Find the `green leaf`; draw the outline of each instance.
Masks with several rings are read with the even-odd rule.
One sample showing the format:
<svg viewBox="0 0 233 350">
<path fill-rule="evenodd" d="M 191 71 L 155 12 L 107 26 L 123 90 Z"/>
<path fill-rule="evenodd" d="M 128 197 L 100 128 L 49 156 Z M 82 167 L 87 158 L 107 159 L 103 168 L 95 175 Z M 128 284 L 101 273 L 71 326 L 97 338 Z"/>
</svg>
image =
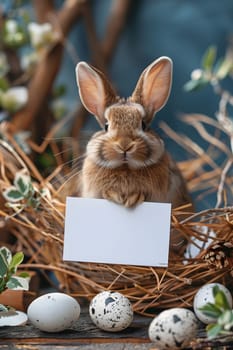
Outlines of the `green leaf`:
<svg viewBox="0 0 233 350">
<path fill-rule="evenodd" d="M 225 78 L 226 78 L 227 75 L 232 72 L 233 68 L 233 62 L 229 58 L 225 58 L 221 63 L 222 64 L 219 64 L 217 69 L 216 70 L 215 74 L 217 78 L 221 80 Z"/>
<path fill-rule="evenodd" d="M 24 258 L 24 256 L 23 252 L 17 252 L 12 258 L 11 263 L 10 261 L 9 269 L 14 269 L 16 272 L 16 270 L 18 266 L 19 265 L 21 264 Z"/>
<path fill-rule="evenodd" d="M 218 318 L 218 324 L 222 325 L 222 326 L 230 324 L 232 321 L 232 310 L 227 310 L 221 314 Z"/>
<path fill-rule="evenodd" d="M 4 277 L 7 274 L 8 270 L 8 264 L 6 258 L 2 252 L 1 250 L 0 253 L 0 277 Z"/>
<path fill-rule="evenodd" d="M 6 282 L 7 282 L 5 277 L 3 278 L 0 277 L 0 293 L 4 291 L 6 288 Z"/>
<path fill-rule="evenodd" d="M 231 308 L 226 297 L 226 296 L 223 291 L 219 290 L 219 291 L 215 296 L 215 302 L 216 306 L 223 309 L 224 310 L 230 310 Z"/>
<path fill-rule="evenodd" d="M 7 285 L 6 285 L 8 289 L 17 289 L 18 287 L 22 288 L 23 287 L 22 285 L 17 278 L 18 277 L 13 276 L 15 277 L 11 277 L 7 283 Z"/>
<path fill-rule="evenodd" d="M 20 274 L 16 274 L 20 277 L 25 278 L 30 278 L 30 277 L 29 273 L 25 272 L 21 272 Z"/>
<path fill-rule="evenodd" d="M 213 67 L 216 57 L 217 50 L 215 46 L 210 46 L 206 51 L 202 59 L 202 66 L 204 69 L 205 70 L 211 71 Z"/>
<path fill-rule="evenodd" d="M 31 197 L 34 196 L 35 192 L 35 190 L 31 182 L 29 185 L 29 189 L 27 197 Z"/>
<path fill-rule="evenodd" d="M 0 248 L 0 252 L 2 253 L 6 260 L 8 265 L 9 265 L 9 264 L 12 259 L 12 254 L 10 250 L 6 247 L 4 247 L 4 246 Z"/>
<path fill-rule="evenodd" d="M 214 299 L 220 290 L 219 286 L 216 284 L 215 286 L 214 284 L 212 291 L 214 297 Z"/>
<path fill-rule="evenodd" d="M 14 184 L 15 186 L 23 196 L 26 196 L 28 193 L 30 187 L 31 181 L 31 180 L 30 176 L 23 174 L 21 173 L 23 172 L 18 172 L 20 173 L 17 173 L 14 180 Z"/>
<path fill-rule="evenodd" d="M 221 325 L 217 324 L 212 324 L 207 326 L 207 335 L 209 339 L 211 339 L 215 338 L 221 333 L 222 327 Z"/>
<path fill-rule="evenodd" d="M 18 283 L 17 289 L 25 290 L 29 290 L 29 280 L 28 278 L 24 278 L 17 275 L 18 276 L 14 276 L 11 278 L 17 279 Z"/>
<path fill-rule="evenodd" d="M 8 188 L 2 192 L 3 195 L 6 200 L 10 202 L 17 202 L 24 199 L 24 196 L 15 188 L 17 187 L 12 186 Z"/>
<path fill-rule="evenodd" d="M 29 198 L 27 202 L 27 204 L 30 208 L 31 207 L 35 209 L 38 209 L 39 206 L 41 201 L 40 202 L 40 198 Z"/>
<path fill-rule="evenodd" d="M 222 58 L 221 56 L 217 61 L 214 67 L 213 71 L 213 75 L 215 75 L 216 77 L 217 72 L 222 64 L 224 60 L 223 56 Z"/>
<path fill-rule="evenodd" d="M 198 309 L 205 315 L 211 317 L 216 318 L 216 319 L 221 315 L 222 311 L 219 307 L 214 304 L 210 303 L 207 303 L 207 304 L 200 308 Z"/>
<path fill-rule="evenodd" d="M 184 90 L 188 92 L 195 91 L 199 90 L 200 89 L 204 86 L 208 84 L 209 82 L 210 81 L 206 79 L 202 77 L 202 78 L 195 80 L 191 80 L 187 82 L 184 86 Z"/>
<path fill-rule="evenodd" d="M 8 308 L 2 304 L 0 304 L 0 312 L 7 312 L 8 310 Z"/>
</svg>

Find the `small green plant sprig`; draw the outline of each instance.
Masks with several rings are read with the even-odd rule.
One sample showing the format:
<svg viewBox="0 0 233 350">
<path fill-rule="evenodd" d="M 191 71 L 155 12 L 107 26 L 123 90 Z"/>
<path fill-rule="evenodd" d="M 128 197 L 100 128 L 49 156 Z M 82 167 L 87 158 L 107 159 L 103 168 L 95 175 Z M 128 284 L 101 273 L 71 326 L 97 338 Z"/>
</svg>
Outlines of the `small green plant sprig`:
<svg viewBox="0 0 233 350">
<path fill-rule="evenodd" d="M 37 190 L 33 185 L 31 177 L 23 170 L 16 173 L 14 180 L 13 185 L 5 189 L 2 193 L 7 202 L 6 204 L 7 206 L 18 210 L 16 213 L 26 208 L 31 207 L 37 210 L 40 204 L 42 196 L 48 196 L 49 194 L 48 189 Z"/>
<path fill-rule="evenodd" d="M 211 155 L 215 157 L 215 161 L 222 169 L 219 181 L 215 208 L 226 205 L 226 197 L 228 200 L 233 193 L 228 192 L 226 183 L 228 176 L 230 179 L 233 167 L 232 157 L 229 157 L 228 148 L 226 152 L 225 147 L 227 146 L 232 154 L 233 152 L 233 118 L 232 114 L 233 100 L 233 95 L 231 90 L 226 86 L 231 86 L 228 82 L 232 83 L 233 75 L 233 40 L 223 57 L 217 57 L 217 50 L 215 46 L 210 46 L 204 54 L 199 68 L 192 71 L 190 80 L 184 85 L 184 89 L 189 92 L 201 89 L 206 86 L 211 87 L 216 98 L 214 99 L 218 106 L 216 111 L 214 117 L 208 117 L 205 115 L 197 113 L 193 114 L 194 119 L 196 117 L 197 123 L 192 121 L 192 125 L 200 135 L 202 139 L 208 142 L 208 144 L 216 150 Z M 217 141 L 216 134 L 221 140 Z"/>
<path fill-rule="evenodd" d="M 227 300 L 225 293 L 216 285 L 213 288 L 214 303 L 208 303 L 199 309 L 207 316 L 212 317 L 216 319 L 215 323 L 207 325 L 206 329 L 208 338 L 211 339 L 215 338 L 220 335 L 233 335 L 233 311 Z"/>
<path fill-rule="evenodd" d="M 203 87 L 209 84 L 213 87 L 216 93 L 222 93 L 219 85 L 220 81 L 231 75 L 233 72 L 233 67 L 232 52 L 229 50 L 224 57 L 217 59 L 217 50 L 215 46 L 210 46 L 206 51 L 203 56 L 201 63 L 200 68 L 193 70 L 191 74 L 191 78 L 184 86 L 185 91 L 193 91 L 198 90 Z"/>
<path fill-rule="evenodd" d="M 9 249 L 5 247 L 0 247 L 0 293 L 1 293 L 8 289 L 14 289 L 12 290 L 19 289 L 28 290 L 29 286 L 29 276 L 26 272 L 22 272 L 22 273 L 16 276 L 16 273 L 19 265 L 23 262 L 24 258 L 23 252 L 18 252 L 13 255 Z M 9 309 L 5 306 L 0 303 L 0 311 L 6 311 Z"/>
</svg>

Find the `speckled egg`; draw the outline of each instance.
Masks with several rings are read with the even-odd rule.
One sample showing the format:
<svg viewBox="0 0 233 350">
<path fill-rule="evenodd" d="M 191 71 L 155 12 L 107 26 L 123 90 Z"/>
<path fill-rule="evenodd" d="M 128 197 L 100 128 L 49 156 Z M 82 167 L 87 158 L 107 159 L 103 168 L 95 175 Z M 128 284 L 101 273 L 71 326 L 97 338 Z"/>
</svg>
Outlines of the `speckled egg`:
<svg viewBox="0 0 233 350">
<path fill-rule="evenodd" d="M 198 329 L 198 321 L 193 312 L 188 309 L 182 308 L 173 308 L 161 312 L 158 316 L 154 318 L 150 324 L 149 329 L 149 337 L 156 347 L 161 350 L 168 349 L 181 349 L 189 344 L 192 339 L 196 336 Z"/>
<path fill-rule="evenodd" d="M 55 292 L 53 293 L 49 293 L 41 296 L 32 301 L 28 308 L 27 312 L 29 321 L 37 328 L 43 331 L 48 332 L 59 332 L 72 327 L 79 318 L 80 314 L 80 306 L 78 302 L 72 297 L 66 294 L 62 293 Z"/>
<path fill-rule="evenodd" d="M 89 308 L 89 313 L 92 320 L 95 325 L 99 328 L 105 331 L 113 332 L 117 332 L 127 328 L 131 323 L 133 319 L 133 311 L 132 306 L 130 302 L 127 297 L 118 292 L 107 291 L 103 291 L 95 296 L 90 303 Z"/>
<path fill-rule="evenodd" d="M 193 308 L 196 315 L 198 319 L 202 322 L 206 324 L 214 323 L 216 320 L 216 318 L 204 315 L 202 311 L 199 309 L 208 303 L 214 303 L 213 288 L 216 284 L 219 288 L 219 289 L 223 291 L 226 296 L 227 299 L 230 306 L 232 307 L 232 297 L 230 291 L 223 285 L 219 283 L 211 283 L 204 285 L 199 289 L 194 298 L 193 304 Z"/>
</svg>

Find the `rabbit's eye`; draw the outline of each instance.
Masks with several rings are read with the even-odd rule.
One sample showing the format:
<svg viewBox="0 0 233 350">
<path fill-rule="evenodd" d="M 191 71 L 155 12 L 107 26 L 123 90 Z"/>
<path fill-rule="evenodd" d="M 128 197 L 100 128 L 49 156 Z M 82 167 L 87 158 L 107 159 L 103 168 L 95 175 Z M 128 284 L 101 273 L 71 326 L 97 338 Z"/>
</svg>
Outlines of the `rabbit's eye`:
<svg viewBox="0 0 233 350">
<path fill-rule="evenodd" d="M 146 129 L 146 124 L 142 119 L 142 130 L 145 131 Z"/>
<path fill-rule="evenodd" d="M 108 123 L 105 123 L 105 131 L 108 131 Z"/>
</svg>

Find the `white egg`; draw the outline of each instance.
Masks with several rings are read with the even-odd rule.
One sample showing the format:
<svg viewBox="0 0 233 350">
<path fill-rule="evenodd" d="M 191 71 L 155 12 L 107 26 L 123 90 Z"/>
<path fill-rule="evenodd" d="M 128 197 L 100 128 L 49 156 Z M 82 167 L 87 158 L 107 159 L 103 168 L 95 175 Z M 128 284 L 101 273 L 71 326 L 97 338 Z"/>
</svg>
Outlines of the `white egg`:
<svg viewBox="0 0 233 350">
<path fill-rule="evenodd" d="M 92 300 L 89 306 L 89 313 L 92 320 L 95 325 L 99 328 L 103 330 L 113 332 L 117 332 L 127 328 L 131 323 L 133 319 L 133 311 L 132 306 L 128 298 L 118 292 L 107 291 L 103 291 L 95 296 Z"/>
<path fill-rule="evenodd" d="M 199 320 L 206 324 L 214 323 L 216 320 L 216 318 L 204 315 L 202 311 L 199 309 L 208 303 L 214 303 L 213 288 L 213 287 L 217 285 L 225 294 L 230 307 L 232 307 L 232 297 L 230 291 L 223 285 L 219 283 L 208 283 L 210 284 L 203 285 L 194 296 L 193 304 L 193 308 L 196 315 Z"/>
<path fill-rule="evenodd" d="M 37 328 L 43 331 L 48 332 L 59 332 L 72 327 L 79 318 L 80 314 L 80 306 L 78 302 L 72 297 L 66 294 L 62 293 L 55 292 L 53 293 L 49 293 L 41 296 L 32 301 L 28 308 L 27 312 L 29 321 Z"/>
<path fill-rule="evenodd" d="M 196 337 L 198 329 L 198 321 L 193 312 L 188 309 L 182 308 L 173 308 L 161 312 L 158 316 L 154 318 L 150 324 L 149 329 L 149 337 L 156 347 L 161 350 L 166 349 L 180 349 L 188 345 L 192 339 Z"/>
</svg>

